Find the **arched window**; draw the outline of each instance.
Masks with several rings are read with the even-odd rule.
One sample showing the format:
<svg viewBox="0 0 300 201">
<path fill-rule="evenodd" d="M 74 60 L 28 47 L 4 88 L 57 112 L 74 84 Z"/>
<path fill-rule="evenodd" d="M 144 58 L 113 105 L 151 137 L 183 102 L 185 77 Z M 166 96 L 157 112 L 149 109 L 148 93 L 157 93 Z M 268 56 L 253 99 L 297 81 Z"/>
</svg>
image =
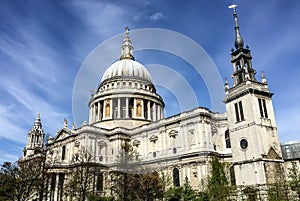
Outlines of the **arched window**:
<svg viewBox="0 0 300 201">
<path fill-rule="evenodd" d="M 141 117 L 142 115 L 142 107 L 141 100 L 137 100 L 136 107 L 136 116 Z"/>
<path fill-rule="evenodd" d="M 106 101 L 105 110 L 105 117 L 110 117 L 110 105 L 109 101 Z"/>
<path fill-rule="evenodd" d="M 64 144 L 62 147 L 62 160 L 66 159 L 65 158 L 66 150 L 66 146 Z"/>
<path fill-rule="evenodd" d="M 34 142 L 34 135 L 32 135 L 31 138 L 31 144 L 35 143 Z"/>
<path fill-rule="evenodd" d="M 178 168 L 174 168 L 173 171 L 173 182 L 174 186 L 179 187 L 180 185 L 179 170 Z"/>
<path fill-rule="evenodd" d="M 98 175 L 97 178 L 97 187 L 96 185 L 97 191 L 103 191 L 103 174 L 102 173 Z"/>
<path fill-rule="evenodd" d="M 226 148 L 231 148 L 231 144 L 230 139 L 229 130 L 226 130 L 225 133 L 225 138 Z"/>
<path fill-rule="evenodd" d="M 39 143 L 39 135 L 37 135 L 36 138 L 36 143 Z"/>
</svg>

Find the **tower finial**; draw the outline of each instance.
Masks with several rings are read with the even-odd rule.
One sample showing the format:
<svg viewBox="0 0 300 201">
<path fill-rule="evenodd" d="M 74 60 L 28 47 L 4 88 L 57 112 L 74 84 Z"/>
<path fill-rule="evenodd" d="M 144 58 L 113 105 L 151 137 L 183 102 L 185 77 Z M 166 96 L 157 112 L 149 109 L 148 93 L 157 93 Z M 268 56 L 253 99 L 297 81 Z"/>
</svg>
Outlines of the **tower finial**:
<svg viewBox="0 0 300 201">
<path fill-rule="evenodd" d="M 228 8 L 233 9 L 234 13 L 233 13 L 235 25 L 235 36 L 236 34 L 235 41 L 235 48 L 238 49 L 243 48 L 244 46 L 244 41 L 240 33 L 237 17 L 237 14 L 236 9 L 237 5 L 235 4 L 231 4 L 233 5 L 228 6 Z"/>
<path fill-rule="evenodd" d="M 38 112 L 37 117 L 35 122 L 39 123 L 41 119 L 40 118 L 40 112 Z"/>
<path fill-rule="evenodd" d="M 123 41 L 122 50 L 122 54 L 120 58 L 120 60 L 125 59 L 130 59 L 134 60 L 133 53 L 133 48 L 129 35 L 129 29 L 127 25 L 125 28 L 125 37 Z"/>
</svg>

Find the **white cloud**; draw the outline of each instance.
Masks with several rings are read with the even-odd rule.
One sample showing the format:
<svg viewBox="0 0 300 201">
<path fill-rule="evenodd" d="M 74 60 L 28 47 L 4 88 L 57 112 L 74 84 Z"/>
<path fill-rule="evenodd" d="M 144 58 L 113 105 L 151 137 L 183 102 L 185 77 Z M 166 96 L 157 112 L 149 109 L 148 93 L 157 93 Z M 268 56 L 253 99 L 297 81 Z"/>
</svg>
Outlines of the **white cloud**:
<svg viewBox="0 0 300 201">
<path fill-rule="evenodd" d="M 166 18 L 166 17 L 163 13 L 159 12 L 156 13 L 150 16 L 150 20 L 155 21 Z"/>
</svg>

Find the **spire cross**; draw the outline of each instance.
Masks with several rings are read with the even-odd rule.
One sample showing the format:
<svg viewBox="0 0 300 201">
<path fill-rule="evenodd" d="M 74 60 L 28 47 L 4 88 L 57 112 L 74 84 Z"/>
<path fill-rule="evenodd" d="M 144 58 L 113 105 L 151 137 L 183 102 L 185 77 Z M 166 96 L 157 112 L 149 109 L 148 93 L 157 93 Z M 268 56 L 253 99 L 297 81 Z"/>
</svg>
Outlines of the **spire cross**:
<svg viewBox="0 0 300 201">
<path fill-rule="evenodd" d="M 126 26 L 125 29 L 126 32 L 125 37 L 128 38 L 129 36 L 129 30 L 130 30 L 128 26 Z"/>
<path fill-rule="evenodd" d="M 236 9 L 237 5 L 233 3 L 232 5 L 228 6 L 228 8 L 233 9 L 234 13 L 233 13 L 235 25 L 236 38 L 235 39 L 235 45 L 236 49 L 238 49 L 243 48 L 244 44 L 244 42 L 239 30 L 239 27 L 238 22 Z"/>
<path fill-rule="evenodd" d="M 129 28 L 127 25 L 125 28 L 125 37 L 123 41 L 122 52 L 120 59 L 120 60 L 125 59 L 130 59 L 134 60 L 134 58 L 132 54 L 133 49 L 130 38 L 129 37 Z"/>
<path fill-rule="evenodd" d="M 235 13 L 236 11 L 236 9 L 237 5 L 233 3 L 232 5 L 228 6 L 229 9 L 233 9 Z"/>
</svg>

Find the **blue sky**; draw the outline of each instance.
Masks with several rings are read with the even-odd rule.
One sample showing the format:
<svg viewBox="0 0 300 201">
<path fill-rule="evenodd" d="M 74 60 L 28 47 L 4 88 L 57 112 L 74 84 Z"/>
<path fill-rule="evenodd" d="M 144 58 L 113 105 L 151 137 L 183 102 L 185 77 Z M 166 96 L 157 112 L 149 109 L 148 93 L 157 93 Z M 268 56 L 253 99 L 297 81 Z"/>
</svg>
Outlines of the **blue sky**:
<svg viewBox="0 0 300 201">
<path fill-rule="evenodd" d="M 40 0 L 30 1 L 2 0 L 0 10 L 0 141 L 0 161 L 15 161 L 21 155 L 27 139 L 27 133 L 31 128 L 38 112 L 40 112 L 45 133 L 54 136 L 56 131 L 63 126 L 63 119 L 67 118 L 70 125 L 73 120 L 72 107 L 72 94 L 77 75 L 84 61 L 93 50 L 106 40 L 118 34 L 124 33 L 124 27 L 129 26 L 132 30 L 146 28 L 161 28 L 171 30 L 183 34 L 198 43 L 209 55 L 214 62 L 223 80 L 228 77 L 230 84 L 232 69 L 230 58 L 231 49 L 234 45 L 234 29 L 232 11 L 228 7 L 233 1 L 221 0 L 192 0 L 188 1 L 172 0 L 164 0 L 100 1 L 71 0 L 67 1 L 48 1 Z M 253 64 L 258 73 L 256 77 L 260 80 L 260 71 L 264 71 L 268 81 L 270 90 L 274 93 L 273 100 L 280 141 L 300 140 L 300 92 L 299 88 L 300 74 L 299 62 L 300 42 L 300 1 L 296 0 L 285 1 L 281 0 L 236 0 L 239 22 L 242 36 L 252 51 Z M 147 50 L 134 53 L 137 60 L 144 64 L 154 63 L 171 67 L 188 81 L 191 86 L 198 84 L 200 88 L 194 89 L 200 106 L 211 108 L 208 91 L 202 79 L 190 68 L 189 64 L 173 55 L 164 52 Z M 158 86 L 158 91 L 164 98 L 166 105 L 166 115 L 176 114 L 179 110 L 174 96 L 170 90 Z M 104 70 L 109 66 L 98 66 Z M 87 104 L 81 106 L 88 111 Z M 155 75 L 151 75 L 155 81 Z M 98 83 L 94 83 L 95 89 Z"/>
</svg>

